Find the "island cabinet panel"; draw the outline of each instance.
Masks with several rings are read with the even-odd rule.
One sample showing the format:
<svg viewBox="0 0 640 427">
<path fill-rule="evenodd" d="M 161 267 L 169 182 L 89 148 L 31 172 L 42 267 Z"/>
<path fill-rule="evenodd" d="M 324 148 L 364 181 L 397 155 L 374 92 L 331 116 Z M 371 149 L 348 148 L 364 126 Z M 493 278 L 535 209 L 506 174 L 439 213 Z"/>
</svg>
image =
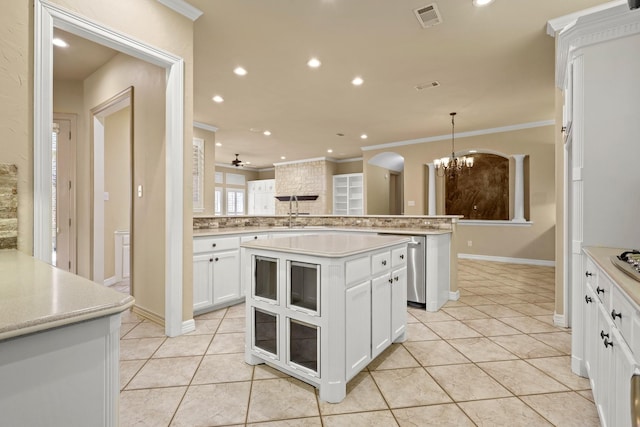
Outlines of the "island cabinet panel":
<svg viewBox="0 0 640 427">
<path fill-rule="evenodd" d="M 406 325 L 406 260 L 399 256 L 406 248 L 407 237 L 369 236 L 354 239 L 338 234 L 331 236 L 301 236 L 295 239 L 277 239 L 242 243 L 242 271 L 243 283 L 247 290 L 246 312 L 247 316 L 245 359 L 248 364 L 266 363 L 318 388 L 321 400 L 335 403 L 342 401 L 346 395 L 346 384 L 352 378 L 393 342 L 405 341 Z M 341 256 L 320 251 L 323 246 L 340 250 Z M 392 268 L 392 253 L 398 255 L 399 262 Z M 349 245 L 360 244 L 359 251 L 349 251 Z M 291 248 L 282 244 L 296 246 Z"/>
</svg>

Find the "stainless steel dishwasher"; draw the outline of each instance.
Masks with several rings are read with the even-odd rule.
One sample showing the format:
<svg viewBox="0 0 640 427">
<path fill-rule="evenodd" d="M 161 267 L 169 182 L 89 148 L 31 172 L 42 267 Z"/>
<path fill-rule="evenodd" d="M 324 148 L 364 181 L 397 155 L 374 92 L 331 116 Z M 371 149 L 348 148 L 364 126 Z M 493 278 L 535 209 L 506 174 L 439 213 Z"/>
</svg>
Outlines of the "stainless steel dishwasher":
<svg viewBox="0 0 640 427">
<path fill-rule="evenodd" d="M 409 237 L 407 260 L 407 300 L 408 302 L 426 305 L 426 287 L 425 276 L 426 254 L 426 237 L 422 236 L 411 236 L 396 234 L 400 236 Z M 378 233 L 381 234 L 391 235 L 394 233 Z"/>
</svg>

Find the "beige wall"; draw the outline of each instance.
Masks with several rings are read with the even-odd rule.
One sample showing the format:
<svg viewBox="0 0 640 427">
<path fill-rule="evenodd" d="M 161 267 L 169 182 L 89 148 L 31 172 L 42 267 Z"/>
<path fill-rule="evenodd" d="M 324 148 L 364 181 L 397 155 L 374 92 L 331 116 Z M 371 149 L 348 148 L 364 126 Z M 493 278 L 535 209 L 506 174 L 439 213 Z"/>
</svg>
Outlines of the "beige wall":
<svg viewBox="0 0 640 427">
<path fill-rule="evenodd" d="M 553 261 L 555 257 L 555 231 L 556 209 L 555 182 L 555 126 L 545 126 L 536 128 L 462 138 L 456 138 L 456 149 L 460 151 L 476 149 L 493 150 L 507 155 L 520 154 L 528 154 L 530 191 L 530 218 L 533 224 L 529 226 L 473 226 L 461 225 L 457 226 L 458 249 L 460 253 L 501 257 L 509 257 Z M 427 168 L 423 165 L 447 154 L 450 149 L 450 140 L 443 141 L 395 147 L 394 151 L 405 158 L 404 177 L 404 207 L 406 215 L 424 215 L 427 211 L 427 193 L 426 184 Z M 372 166 L 367 164 L 368 159 L 385 150 L 364 152 L 365 170 L 369 173 Z M 371 197 L 370 177 L 367 177 L 367 199 Z M 415 201 L 415 206 L 407 206 L 410 200 Z M 472 246 L 468 246 L 468 241 L 472 241 Z"/>
<path fill-rule="evenodd" d="M 204 212 L 197 214 L 200 215 L 214 215 L 215 179 L 215 132 L 209 131 L 199 128 L 193 128 L 193 134 L 194 138 L 199 138 L 204 140 L 204 187 Z"/>
<path fill-rule="evenodd" d="M 5 2 L 0 19 L 0 47 L 3 53 L 0 57 L 0 92 L 4 95 L 0 106 L 0 162 L 16 164 L 18 168 L 19 218 L 18 245 L 20 250 L 29 253 L 33 252 L 33 144 L 32 127 L 33 105 L 33 1 Z M 126 0 L 115 0 L 108 2 L 97 0 L 52 0 L 58 4 L 89 19 L 183 58 L 185 66 L 184 134 L 185 154 L 191 154 L 193 111 L 193 22 L 153 0 L 141 0 L 134 2 Z M 150 206 L 147 212 L 138 212 L 152 219 L 146 230 L 141 230 L 139 238 L 149 237 L 139 249 L 161 247 L 160 257 L 144 254 L 140 260 L 134 259 L 136 270 L 142 277 L 141 283 L 152 283 L 159 278 L 157 288 L 136 296 L 137 301 L 143 303 L 160 316 L 164 317 L 164 222 L 162 206 Z M 185 155 L 183 164 L 185 188 L 183 203 L 184 208 L 183 235 L 183 320 L 192 319 L 192 211 L 190 174 L 191 156 Z M 158 194 L 162 193 L 161 199 L 164 204 L 164 168 L 157 169 L 147 160 L 144 169 L 137 172 L 144 174 L 146 189 Z M 164 134 L 156 142 L 163 147 Z"/>
<path fill-rule="evenodd" d="M 104 176 L 105 180 L 104 191 L 109 194 L 109 198 L 104 203 L 104 278 L 109 279 L 115 275 L 115 231 L 129 231 L 130 225 L 131 185 L 131 167 L 130 163 L 131 137 L 131 108 L 127 107 L 104 118 Z"/>
<path fill-rule="evenodd" d="M 258 173 L 258 178 L 256 178 L 260 180 L 267 179 L 275 179 L 275 168 L 267 170 L 260 170 Z"/>
<path fill-rule="evenodd" d="M 389 170 L 381 167 L 370 164 L 364 166 L 365 171 L 364 176 L 365 185 L 364 190 L 366 193 L 366 209 L 365 214 L 370 215 L 386 215 L 390 214 L 390 189 Z"/>
<path fill-rule="evenodd" d="M 363 164 L 362 160 L 355 160 L 357 161 L 339 162 L 335 163 L 335 174 L 341 174 L 362 173 L 363 171 Z"/>
</svg>

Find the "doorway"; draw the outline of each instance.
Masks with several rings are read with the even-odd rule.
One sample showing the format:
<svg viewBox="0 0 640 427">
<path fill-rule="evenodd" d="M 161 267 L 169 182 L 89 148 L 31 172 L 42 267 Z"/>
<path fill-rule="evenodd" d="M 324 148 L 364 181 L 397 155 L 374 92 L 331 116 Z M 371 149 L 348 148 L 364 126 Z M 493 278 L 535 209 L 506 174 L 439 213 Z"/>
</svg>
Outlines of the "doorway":
<svg viewBox="0 0 640 427">
<path fill-rule="evenodd" d="M 133 135 L 133 88 L 130 87 L 91 110 L 92 136 L 92 182 L 93 204 L 91 214 L 92 246 L 91 256 L 93 280 L 134 295 L 130 272 L 131 268 L 132 217 Z"/>
</svg>

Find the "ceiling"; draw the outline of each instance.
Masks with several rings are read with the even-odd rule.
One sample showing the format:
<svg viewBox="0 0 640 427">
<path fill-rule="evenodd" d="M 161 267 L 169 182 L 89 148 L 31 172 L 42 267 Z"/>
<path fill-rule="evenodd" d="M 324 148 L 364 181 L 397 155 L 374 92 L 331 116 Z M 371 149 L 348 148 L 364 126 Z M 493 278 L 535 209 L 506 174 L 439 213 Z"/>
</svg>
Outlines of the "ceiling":
<svg viewBox="0 0 640 427">
<path fill-rule="evenodd" d="M 474 7 L 471 0 L 436 0 L 443 23 L 422 29 L 413 10 L 434 2 L 423 0 L 188 0 L 205 13 L 194 23 L 194 121 L 217 127 L 216 140 L 223 145 L 216 148 L 216 162 L 230 163 L 236 153 L 256 167 L 271 167 L 273 163 L 319 157 L 342 159 L 356 158 L 362 155 L 361 147 L 450 134 L 450 112 L 456 111 L 456 132 L 471 131 L 554 119 L 554 39 L 545 34 L 547 20 L 608 2 L 599 0 L 497 0 L 482 9 Z M 54 53 L 54 73 L 63 73 L 60 67 L 80 63 L 91 55 L 86 52 L 59 60 L 58 47 Z M 311 57 L 316 57 L 323 63 L 318 69 L 309 68 L 306 64 Z M 89 68 L 75 65 L 63 72 L 86 73 Z M 417 91 L 415 86 L 437 81 L 440 86 Z M 249 72 L 241 78 L 232 72 L 239 64 Z M 355 76 L 362 76 L 364 83 L 357 87 L 350 83 Z M 211 101 L 214 94 L 224 97 L 222 104 Z M 264 130 L 272 131 L 270 136 L 262 135 Z"/>
<path fill-rule="evenodd" d="M 84 80 L 95 71 L 115 56 L 118 52 L 107 47 L 92 42 L 54 27 L 54 38 L 60 38 L 66 42 L 69 46 L 65 48 L 54 47 L 53 73 L 54 79 L 67 80 Z"/>
</svg>

